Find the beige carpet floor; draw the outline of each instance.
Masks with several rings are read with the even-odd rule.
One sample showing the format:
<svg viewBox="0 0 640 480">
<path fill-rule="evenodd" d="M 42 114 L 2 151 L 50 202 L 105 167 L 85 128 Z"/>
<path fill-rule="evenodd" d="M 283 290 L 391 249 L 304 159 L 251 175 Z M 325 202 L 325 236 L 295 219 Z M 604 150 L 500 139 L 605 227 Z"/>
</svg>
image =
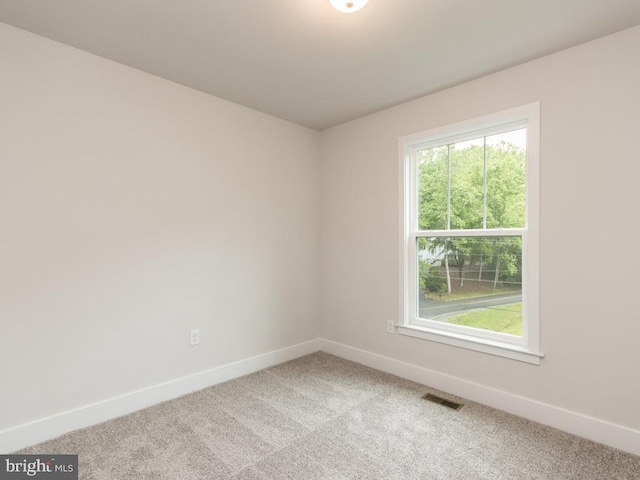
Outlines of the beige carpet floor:
<svg viewBox="0 0 640 480">
<path fill-rule="evenodd" d="M 519 479 L 640 480 L 640 457 L 632 455 L 601 445 L 332 356 L 319 352 L 110 421 L 78 431 L 21 451 L 25 453 L 79 454 L 80 478 L 88 480 L 187 479 L 336 479 L 515 480 Z M 465 404 L 457 411 L 420 399 L 428 391 Z"/>
</svg>

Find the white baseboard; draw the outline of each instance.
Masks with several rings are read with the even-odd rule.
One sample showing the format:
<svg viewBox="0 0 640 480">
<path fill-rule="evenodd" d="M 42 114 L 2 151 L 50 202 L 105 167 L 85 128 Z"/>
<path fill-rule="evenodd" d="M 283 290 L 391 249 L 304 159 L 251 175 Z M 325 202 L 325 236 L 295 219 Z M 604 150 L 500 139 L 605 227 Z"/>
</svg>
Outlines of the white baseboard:
<svg viewBox="0 0 640 480">
<path fill-rule="evenodd" d="M 173 380 L 13 427 L 0 431 L 0 453 L 9 453 L 56 437 L 68 432 L 102 422 L 226 381 L 321 350 L 334 355 L 487 405 L 633 454 L 640 455 L 640 431 L 625 427 L 472 382 L 353 347 L 323 339 L 316 339 Z"/>
<path fill-rule="evenodd" d="M 320 339 L 320 349 L 324 352 L 423 384 L 546 425 L 585 438 L 640 456 L 640 431 L 625 427 L 503 391 L 390 358 L 325 339 Z"/>
<path fill-rule="evenodd" d="M 0 431 L 0 453 L 9 453 L 59 436 L 65 433 L 112 419 L 186 394 L 306 355 L 319 350 L 320 340 L 313 340 L 200 372 L 97 402 Z"/>
</svg>

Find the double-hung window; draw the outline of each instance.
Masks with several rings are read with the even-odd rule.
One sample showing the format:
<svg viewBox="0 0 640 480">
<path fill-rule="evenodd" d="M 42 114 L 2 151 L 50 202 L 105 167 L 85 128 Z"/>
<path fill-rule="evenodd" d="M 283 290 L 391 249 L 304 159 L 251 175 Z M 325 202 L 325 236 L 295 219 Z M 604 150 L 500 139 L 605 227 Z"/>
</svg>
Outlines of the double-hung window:
<svg viewBox="0 0 640 480">
<path fill-rule="evenodd" d="M 540 363 L 539 330 L 539 104 L 536 103 L 409 136 L 400 139 L 403 223 L 402 236 L 401 320 L 398 330 L 403 334 L 537 364 Z"/>
</svg>

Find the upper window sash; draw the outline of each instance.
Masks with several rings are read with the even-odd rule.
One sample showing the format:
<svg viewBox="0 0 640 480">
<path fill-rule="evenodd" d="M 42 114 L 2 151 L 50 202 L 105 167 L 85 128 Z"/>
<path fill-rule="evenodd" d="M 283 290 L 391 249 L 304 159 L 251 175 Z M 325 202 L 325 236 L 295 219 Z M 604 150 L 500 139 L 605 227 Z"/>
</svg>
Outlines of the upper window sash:
<svg viewBox="0 0 640 480">
<path fill-rule="evenodd" d="M 414 231 L 437 230 L 482 230 L 504 228 L 527 228 L 527 166 L 529 162 L 526 154 L 528 146 L 528 121 L 519 120 L 499 123 L 488 128 L 475 128 L 463 134 L 442 136 L 405 147 L 408 154 L 411 191 L 409 203 L 413 213 L 409 227 Z M 496 194 L 504 186 L 514 195 L 513 187 L 517 185 L 509 182 L 521 182 L 522 205 L 519 213 L 517 205 L 521 202 L 513 203 L 514 207 L 495 210 Z M 527 140 L 523 150 L 524 156 L 518 161 L 518 143 L 507 143 L 516 149 L 510 154 L 516 157 L 500 157 L 505 140 L 504 135 L 524 135 Z M 495 175 L 504 170 L 496 169 L 497 158 L 505 159 L 514 173 L 520 171 L 522 176 L 515 175 L 507 179 L 507 183 L 500 182 Z M 423 217 L 424 199 L 423 194 L 437 197 L 435 205 L 442 205 L 431 211 L 430 217 Z M 460 213 L 460 199 L 468 203 L 468 214 L 463 216 L 453 215 L 454 211 Z M 460 190 L 460 181 L 468 182 L 469 190 Z M 478 179 L 481 183 L 481 191 L 478 190 Z M 459 206 L 453 210 L 454 201 Z M 430 225 L 422 225 L 427 219 Z M 458 149 L 460 145 L 464 145 L 463 150 Z M 490 209 L 491 201 L 495 207 Z M 496 217 L 490 214 L 500 213 Z M 507 137 L 509 142 L 514 139 Z"/>
</svg>

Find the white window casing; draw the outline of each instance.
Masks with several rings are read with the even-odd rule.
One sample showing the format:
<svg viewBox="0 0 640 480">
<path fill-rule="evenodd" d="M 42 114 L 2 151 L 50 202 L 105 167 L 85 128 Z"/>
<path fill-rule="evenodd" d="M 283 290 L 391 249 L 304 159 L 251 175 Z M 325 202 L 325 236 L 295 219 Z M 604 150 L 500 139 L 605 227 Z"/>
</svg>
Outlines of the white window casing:
<svg viewBox="0 0 640 480">
<path fill-rule="evenodd" d="M 398 330 L 401 334 L 539 365 L 542 355 L 540 348 L 539 289 L 540 121 L 540 106 L 538 102 L 399 138 L 399 171 L 401 235 L 400 242 L 400 306 Z M 526 128 L 526 150 L 525 225 L 517 228 L 486 228 L 486 185 L 485 190 L 485 216 L 483 228 L 467 229 L 420 230 L 418 224 L 418 182 L 417 151 L 470 140 L 511 131 L 519 128 Z M 522 244 L 522 335 L 518 336 L 420 318 L 418 308 L 418 255 L 417 238 L 442 238 L 477 237 L 496 238 L 521 237 Z"/>
</svg>

